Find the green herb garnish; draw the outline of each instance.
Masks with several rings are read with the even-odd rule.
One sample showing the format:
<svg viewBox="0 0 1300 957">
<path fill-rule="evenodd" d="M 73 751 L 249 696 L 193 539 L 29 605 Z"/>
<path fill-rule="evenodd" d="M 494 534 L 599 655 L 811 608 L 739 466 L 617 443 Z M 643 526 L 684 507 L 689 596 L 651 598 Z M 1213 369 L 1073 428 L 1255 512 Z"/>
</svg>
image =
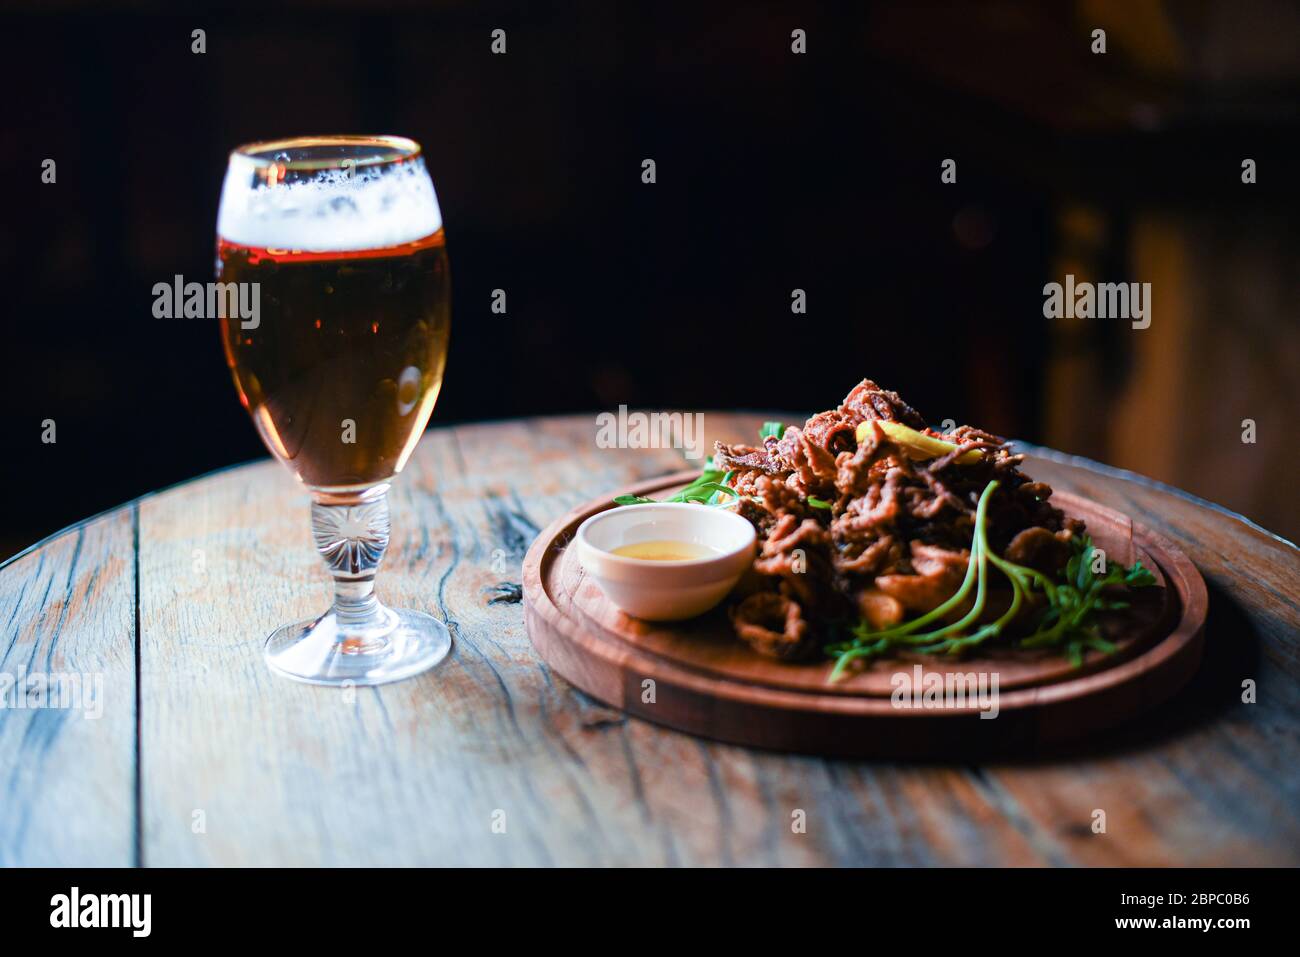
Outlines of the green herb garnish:
<svg viewBox="0 0 1300 957">
<path fill-rule="evenodd" d="M 828 509 L 832 508 L 832 503 L 814 496 L 809 495 L 807 498 L 808 505 L 814 508 L 823 509 Z"/>
<path fill-rule="evenodd" d="M 726 484 L 734 473 L 712 468 L 710 463 L 697 478 L 679 492 L 663 501 L 671 503 L 692 503 L 708 505 L 731 505 L 739 496 L 737 492 Z M 653 503 L 659 500 L 643 496 L 629 495 L 619 495 L 612 500 L 619 506 L 635 504 Z M 731 500 L 724 501 L 718 497 L 722 495 L 730 496 Z"/>
<path fill-rule="evenodd" d="M 763 422 L 759 435 L 761 442 L 769 437 L 782 438 L 787 426 L 779 422 L 773 421 Z"/>
<path fill-rule="evenodd" d="M 1128 601 L 1106 597 L 1104 590 L 1111 586 L 1147 587 L 1155 584 L 1155 576 L 1138 561 L 1128 568 L 1104 560 L 1104 555 L 1097 550 L 1088 536 L 1072 539 L 1074 552 L 1062 573 L 1062 582 L 1055 585 L 1055 600 L 1051 601 L 1034 633 L 1021 640 L 1021 647 L 1064 646 L 1075 667 L 1082 663 L 1083 649 L 1088 647 L 1106 654 L 1114 653 L 1115 646 L 1100 636 L 1095 625 L 1087 621 L 1093 611 L 1120 610 L 1130 607 Z M 1101 570 L 1094 568 L 1094 564 L 1101 564 Z"/>
<path fill-rule="evenodd" d="M 973 537 L 966 575 L 958 590 L 942 604 L 912 621 L 874 632 L 863 620 L 853 630 L 851 640 L 830 645 L 825 650 L 837 660 L 827 681 L 837 681 L 853 659 L 872 657 L 896 648 L 931 654 L 956 654 L 996 636 L 1015 620 L 1028 598 L 1038 589 L 1048 602 L 1031 635 L 1019 640 L 1019 647 L 1063 647 L 1075 667 L 1081 666 L 1085 647 L 1110 655 L 1116 646 L 1102 638 L 1094 622 L 1089 620 L 1094 611 L 1122 609 L 1129 603 L 1107 598 L 1103 593 L 1108 586 L 1146 587 L 1155 583 L 1154 575 L 1139 562 L 1128 568 L 1105 562 L 1088 537 L 1071 539 L 1073 554 L 1056 582 L 1036 570 L 1007 561 L 993 553 L 987 542 L 987 511 L 989 499 L 999 483 L 995 480 L 988 484 L 978 500 Z M 989 564 L 1001 571 L 1012 584 L 1012 600 L 1006 612 L 993 622 L 974 628 L 985 608 Z M 920 630 L 952 613 L 964 603 L 974 587 L 976 593 L 969 611 L 955 622 L 928 630 Z M 1094 559 L 1104 565 L 1101 573 L 1093 570 Z"/>
</svg>

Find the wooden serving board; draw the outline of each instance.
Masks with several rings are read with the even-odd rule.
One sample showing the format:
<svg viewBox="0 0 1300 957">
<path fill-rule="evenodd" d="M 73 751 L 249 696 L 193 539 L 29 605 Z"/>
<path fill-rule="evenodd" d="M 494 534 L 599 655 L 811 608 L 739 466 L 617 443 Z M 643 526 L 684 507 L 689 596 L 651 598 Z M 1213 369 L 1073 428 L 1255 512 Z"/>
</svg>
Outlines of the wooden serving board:
<svg viewBox="0 0 1300 957">
<path fill-rule="evenodd" d="M 576 508 L 541 532 L 524 561 L 525 620 L 530 638 L 541 656 L 566 679 L 605 703 L 651 721 L 718 740 L 774 749 L 843 756 L 962 757 L 974 754 L 1026 753 L 1111 728 L 1165 701 L 1188 680 L 1199 664 L 1207 602 L 1205 585 L 1194 565 L 1170 542 L 1149 529 L 1086 498 L 1058 492 L 1052 502 L 1086 523 L 1093 540 L 1110 558 L 1128 564 L 1138 558 L 1157 575 L 1158 586 L 1136 592 L 1131 612 L 1114 616 L 1102 627 L 1119 649 L 1112 655 L 1090 653 L 1079 669 L 1057 653 L 994 648 L 962 659 L 911 656 L 879 661 L 831 686 L 828 659 L 789 664 L 761 656 L 735 637 L 723 607 L 684 623 L 650 623 L 624 615 L 583 572 L 569 543 L 580 522 L 612 505 L 614 495 L 628 493 L 663 498 L 697 475 L 689 471 L 642 482 Z M 924 689 L 960 687 L 959 675 L 986 691 L 985 699 L 924 697 Z M 914 692 L 900 708 L 896 691 L 906 679 Z"/>
</svg>

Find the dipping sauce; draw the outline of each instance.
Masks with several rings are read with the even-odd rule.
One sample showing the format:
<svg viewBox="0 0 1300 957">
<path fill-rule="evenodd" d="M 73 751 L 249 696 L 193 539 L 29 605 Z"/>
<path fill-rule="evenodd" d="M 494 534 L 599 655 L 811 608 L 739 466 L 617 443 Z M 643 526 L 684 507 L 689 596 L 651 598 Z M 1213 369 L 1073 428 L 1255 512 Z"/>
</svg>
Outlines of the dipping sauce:
<svg viewBox="0 0 1300 957">
<path fill-rule="evenodd" d="M 720 553 L 709 546 L 690 542 L 669 540 L 651 540 L 622 546 L 612 550 L 612 554 L 620 556 L 653 561 L 680 561 L 715 557 Z"/>
</svg>

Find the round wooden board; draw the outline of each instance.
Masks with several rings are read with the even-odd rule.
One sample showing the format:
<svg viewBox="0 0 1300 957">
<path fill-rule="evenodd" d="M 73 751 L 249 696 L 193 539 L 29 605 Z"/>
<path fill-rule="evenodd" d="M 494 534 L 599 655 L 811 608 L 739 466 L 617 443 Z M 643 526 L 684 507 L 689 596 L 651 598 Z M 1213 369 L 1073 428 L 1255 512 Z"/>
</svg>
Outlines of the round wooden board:
<svg viewBox="0 0 1300 957">
<path fill-rule="evenodd" d="M 1080 669 L 1056 654 L 999 650 L 954 661 L 919 657 L 879 661 L 847 680 L 828 686 L 829 662 L 783 663 L 759 655 L 736 638 L 722 608 L 685 623 L 650 623 L 628 617 L 609 603 L 595 583 L 585 577 L 568 543 L 582 520 L 611 506 L 615 494 L 630 493 L 662 498 L 697 476 L 692 472 L 655 478 L 578 507 L 541 532 L 524 561 L 525 618 L 531 641 L 550 666 L 575 685 L 605 703 L 651 721 L 715 739 L 754 746 L 829 755 L 911 757 L 966 757 L 978 753 L 1024 753 L 1110 728 L 1164 702 L 1188 680 L 1199 663 L 1207 601 L 1204 582 L 1193 564 L 1165 538 L 1105 507 L 1079 496 L 1057 493 L 1052 502 L 1086 523 L 1095 542 L 1113 559 L 1129 564 L 1137 557 L 1156 574 L 1160 586 L 1137 593 L 1132 614 L 1108 623 L 1108 635 L 1119 647 L 1113 656 L 1090 653 Z M 928 687 L 950 688 L 963 677 L 984 690 L 985 698 L 948 706 L 919 694 Z M 893 698 L 903 672 L 917 690 L 915 707 L 900 707 Z"/>
</svg>

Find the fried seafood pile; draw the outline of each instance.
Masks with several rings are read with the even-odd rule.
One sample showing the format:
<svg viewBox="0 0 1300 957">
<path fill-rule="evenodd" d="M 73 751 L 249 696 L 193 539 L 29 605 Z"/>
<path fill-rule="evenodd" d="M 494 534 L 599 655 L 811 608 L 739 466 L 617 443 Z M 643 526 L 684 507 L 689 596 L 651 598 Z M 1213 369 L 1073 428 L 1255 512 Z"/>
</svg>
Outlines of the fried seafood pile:
<svg viewBox="0 0 1300 957">
<path fill-rule="evenodd" d="M 738 509 L 757 527 L 760 549 L 731 617 L 737 634 L 760 653 L 788 661 L 814 653 L 832 622 L 862 619 L 878 630 L 938 607 L 958 590 L 967 569 L 978 497 L 992 479 L 1000 483 L 988 503 L 988 545 L 1010 561 L 1054 575 L 1068 559 L 1070 536 L 1083 533 L 1083 526 L 1047 503 L 1053 490 L 1018 471 L 1023 457 L 1009 452 L 1000 438 L 966 425 L 945 434 L 929 429 L 920 415 L 894 393 L 864 379 L 835 407 L 754 446 L 716 444 L 714 466 L 729 473 L 727 483 L 743 497 Z M 939 454 L 916 447 L 926 436 L 955 444 L 956 449 Z M 911 442 L 892 439 L 880 422 L 895 422 L 908 427 Z"/>
</svg>

